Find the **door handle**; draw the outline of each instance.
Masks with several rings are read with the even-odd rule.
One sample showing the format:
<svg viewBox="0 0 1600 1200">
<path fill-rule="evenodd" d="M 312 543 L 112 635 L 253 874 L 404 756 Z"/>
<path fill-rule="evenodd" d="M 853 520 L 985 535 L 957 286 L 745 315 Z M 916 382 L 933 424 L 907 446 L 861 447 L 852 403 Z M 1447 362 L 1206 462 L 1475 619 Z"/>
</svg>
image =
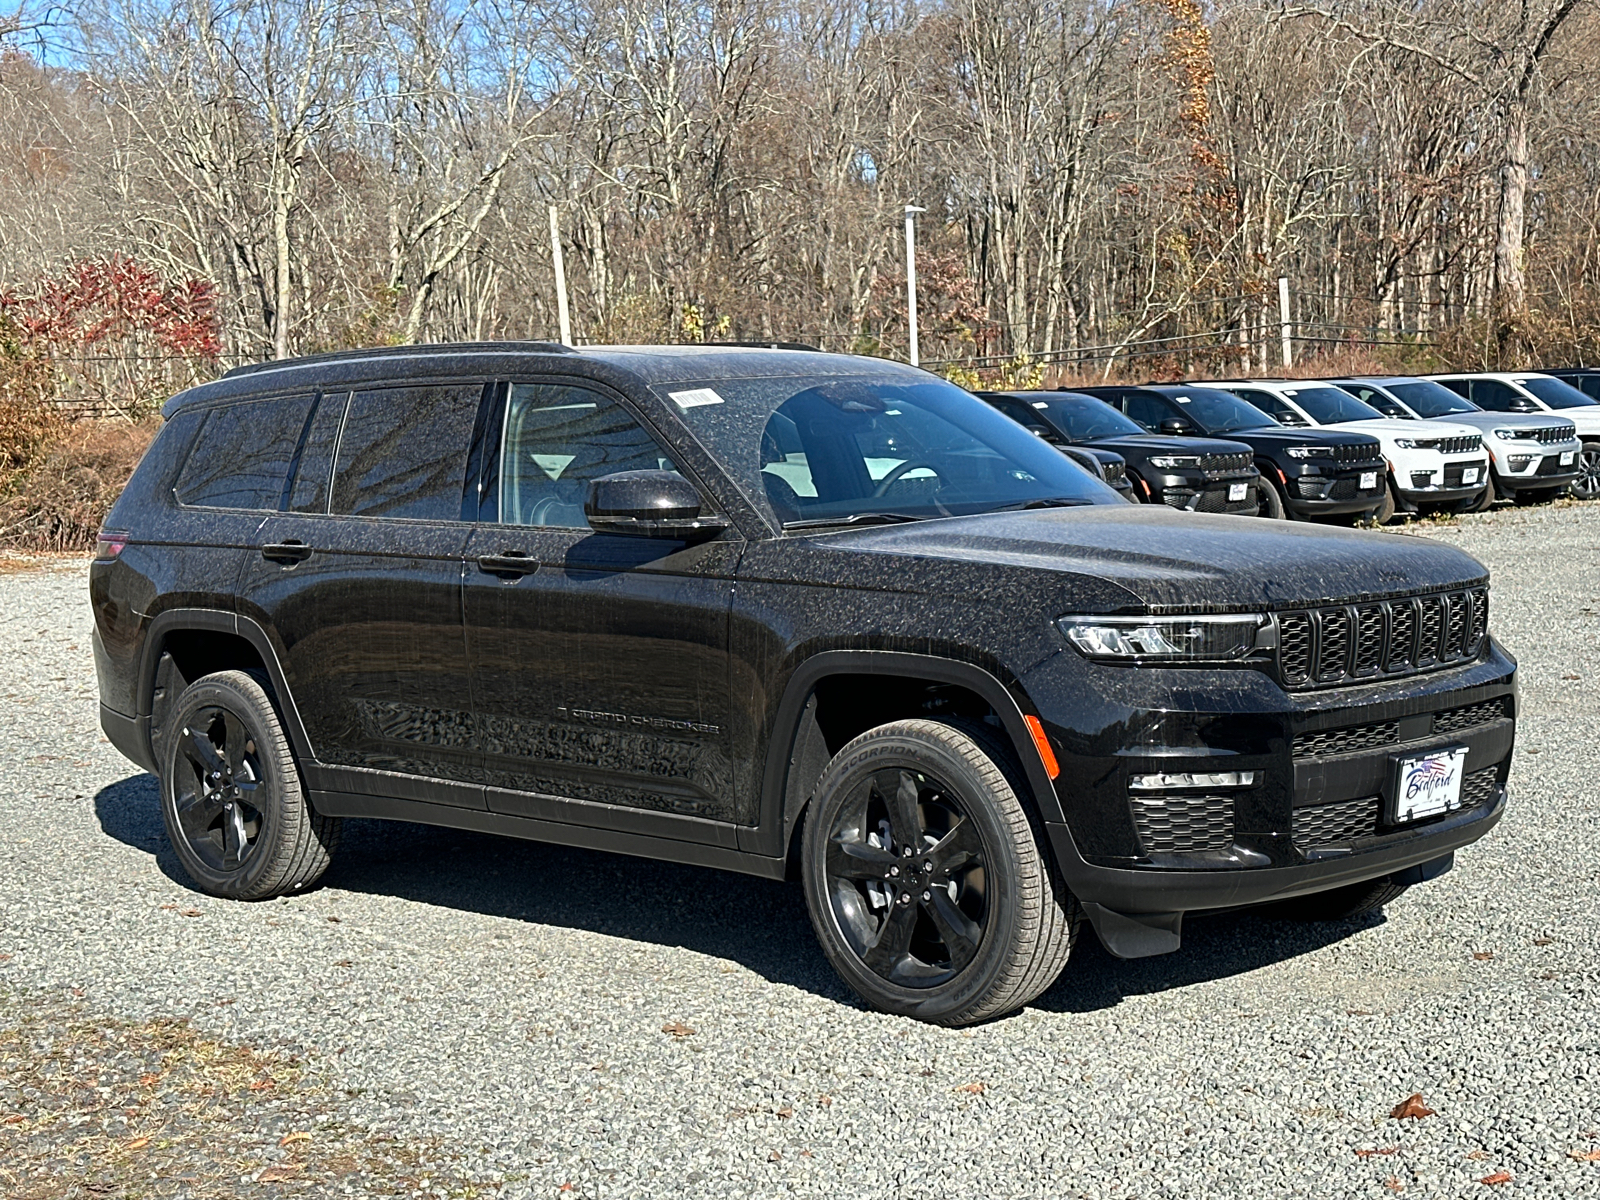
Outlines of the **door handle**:
<svg viewBox="0 0 1600 1200">
<path fill-rule="evenodd" d="M 296 539 L 288 539 L 279 543 L 272 543 L 262 546 L 260 552 L 263 559 L 286 565 L 293 565 L 306 560 L 313 554 L 313 548 Z"/>
<path fill-rule="evenodd" d="M 507 551 L 500 554 L 479 556 L 476 560 L 480 571 L 504 579 L 513 579 L 535 573 L 539 568 L 539 560 L 519 551 Z"/>
</svg>

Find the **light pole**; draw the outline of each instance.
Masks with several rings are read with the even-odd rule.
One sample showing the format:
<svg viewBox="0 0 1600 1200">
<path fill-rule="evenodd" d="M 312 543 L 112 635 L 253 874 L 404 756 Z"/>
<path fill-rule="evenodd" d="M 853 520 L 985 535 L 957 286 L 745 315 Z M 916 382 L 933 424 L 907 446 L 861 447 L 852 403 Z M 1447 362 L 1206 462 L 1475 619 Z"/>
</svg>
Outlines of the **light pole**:
<svg viewBox="0 0 1600 1200">
<path fill-rule="evenodd" d="M 910 204 L 905 207 L 905 227 L 907 298 L 909 337 L 908 343 L 910 364 L 916 367 L 919 363 L 915 246 L 915 216 L 927 210 Z"/>
<path fill-rule="evenodd" d="M 561 244 L 557 205 L 551 204 L 548 208 L 551 240 L 552 260 L 556 286 L 559 334 L 563 345 L 572 345 L 572 337 L 565 278 L 563 253 Z"/>
</svg>

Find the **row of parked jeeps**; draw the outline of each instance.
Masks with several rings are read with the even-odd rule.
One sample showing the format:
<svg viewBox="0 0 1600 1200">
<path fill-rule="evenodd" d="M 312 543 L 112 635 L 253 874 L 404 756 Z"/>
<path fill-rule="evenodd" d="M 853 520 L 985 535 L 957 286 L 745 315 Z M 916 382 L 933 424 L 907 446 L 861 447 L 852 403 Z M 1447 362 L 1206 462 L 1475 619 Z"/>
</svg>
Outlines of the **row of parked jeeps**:
<svg viewBox="0 0 1600 1200">
<path fill-rule="evenodd" d="M 982 398 L 1057 447 L 1132 501 L 1159 503 L 1182 510 L 1299 519 L 1326 517 L 1386 523 L 1398 513 L 1484 511 L 1500 498 L 1535 504 L 1569 492 L 1583 499 L 1600 499 L 1600 369 L 1541 373 L 1456 374 L 1427 377 L 1364 377 L 1316 381 L 1272 379 L 1097 387 L 1051 391 L 983 391 Z"/>
</svg>

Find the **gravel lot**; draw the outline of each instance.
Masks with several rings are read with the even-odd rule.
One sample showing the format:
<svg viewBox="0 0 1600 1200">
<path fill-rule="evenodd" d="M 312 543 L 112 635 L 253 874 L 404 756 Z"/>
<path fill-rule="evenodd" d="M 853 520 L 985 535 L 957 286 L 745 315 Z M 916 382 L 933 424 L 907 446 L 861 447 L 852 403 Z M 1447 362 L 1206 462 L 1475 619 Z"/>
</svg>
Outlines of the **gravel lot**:
<svg viewBox="0 0 1600 1200">
<path fill-rule="evenodd" d="M 1495 574 L 1494 632 L 1522 661 L 1524 714 L 1509 818 L 1449 874 L 1399 901 L 1386 919 L 1309 929 L 1247 915 L 1192 920 L 1179 955 L 1118 963 L 1088 936 L 1060 984 L 1021 1015 L 972 1031 L 947 1031 L 863 1011 L 834 979 L 809 932 L 799 888 L 702 870 L 400 825 L 355 822 L 323 890 L 253 907 L 216 901 L 188 889 L 162 834 L 153 784 L 106 744 L 97 729 L 84 568 L 75 564 L 0 575 L 0 991 L 79 1007 L 119 1018 L 188 1017 L 199 1031 L 244 1045 L 292 1047 L 339 1097 L 335 1119 L 387 1135 L 433 1140 L 463 1153 L 471 1171 L 507 1196 L 800 1195 L 901 1197 L 1000 1196 L 1473 1196 L 1494 1191 L 1479 1181 L 1508 1173 L 1502 1192 L 1600 1197 L 1600 1107 L 1600 927 L 1595 919 L 1600 846 L 1600 505 L 1503 510 L 1424 531 L 1477 554 Z M 1388 1112 L 1415 1091 L 1437 1115 L 1401 1122 Z"/>
</svg>

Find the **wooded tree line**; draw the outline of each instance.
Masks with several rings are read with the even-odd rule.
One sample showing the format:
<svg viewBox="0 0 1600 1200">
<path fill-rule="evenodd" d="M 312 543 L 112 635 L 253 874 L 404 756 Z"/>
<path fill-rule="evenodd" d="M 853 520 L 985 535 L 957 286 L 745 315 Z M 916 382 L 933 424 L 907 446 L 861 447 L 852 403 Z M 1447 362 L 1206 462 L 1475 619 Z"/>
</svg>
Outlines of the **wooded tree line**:
<svg viewBox="0 0 1600 1200">
<path fill-rule="evenodd" d="M 82 262 L 138 262 L 192 300 L 198 287 L 215 303 L 221 363 L 388 341 L 555 337 L 556 326 L 547 205 L 559 212 L 577 341 L 792 340 L 894 356 L 905 353 L 903 208 L 918 204 L 924 360 L 1080 351 L 1097 368 L 1115 346 L 1145 354 L 1119 370 L 1225 361 L 1230 369 L 1276 361 L 1278 276 L 1290 277 L 1302 349 L 1358 337 L 1491 362 L 1600 355 L 1600 0 L 708 0 L 83 0 L 67 25 L 17 16 L 0 67 L 0 284 L 12 327 Z M 162 344 L 149 358 L 194 352 Z"/>
</svg>

